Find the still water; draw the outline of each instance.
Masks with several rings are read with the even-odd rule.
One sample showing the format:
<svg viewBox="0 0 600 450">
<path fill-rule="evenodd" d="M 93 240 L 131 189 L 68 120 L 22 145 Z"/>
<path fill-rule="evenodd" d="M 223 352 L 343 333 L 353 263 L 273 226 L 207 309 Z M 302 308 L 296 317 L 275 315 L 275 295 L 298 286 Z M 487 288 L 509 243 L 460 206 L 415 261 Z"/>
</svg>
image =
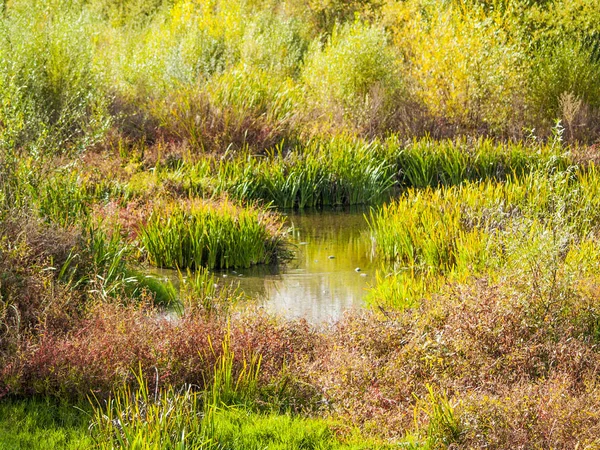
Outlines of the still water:
<svg viewBox="0 0 600 450">
<path fill-rule="evenodd" d="M 290 235 L 296 257 L 285 265 L 276 267 L 256 266 L 245 270 L 221 272 L 217 275 L 238 283 L 241 289 L 258 300 L 270 311 L 292 318 L 302 317 L 313 323 L 336 320 L 347 310 L 354 308 L 360 308 L 369 285 L 374 283 L 376 270 L 379 265 L 372 252 L 372 245 L 367 223 L 364 217 L 366 210 L 348 209 L 287 213 L 287 224 L 290 228 Z"/>
</svg>

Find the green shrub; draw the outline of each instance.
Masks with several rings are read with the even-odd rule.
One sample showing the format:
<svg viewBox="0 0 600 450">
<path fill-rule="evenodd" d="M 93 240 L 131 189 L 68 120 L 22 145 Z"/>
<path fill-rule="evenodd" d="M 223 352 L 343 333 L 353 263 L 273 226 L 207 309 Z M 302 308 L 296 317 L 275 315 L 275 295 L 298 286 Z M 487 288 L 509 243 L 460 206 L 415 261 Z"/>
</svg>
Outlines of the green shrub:
<svg viewBox="0 0 600 450">
<path fill-rule="evenodd" d="M 495 12 L 488 14 L 473 5 L 469 8 L 454 4 L 416 0 L 396 3 L 386 11 L 387 19 L 394 31 L 394 40 L 399 50 L 404 53 L 407 60 L 407 83 L 411 91 L 438 123 L 444 123 L 468 132 L 481 131 L 506 132 L 516 129 L 519 133 L 522 126 L 522 107 L 524 95 L 524 52 L 519 42 L 514 39 L 504 18 Z"/>
<path fill-rule="evenodd" d="M 308 47 L 308 42 L 305 37 L 300 22 L 292 18 L 280 17 L 264 13 L 259 15 L 247 25 L 240 51 L 242 64 L 246 64 L 277 74 L 281 77 L 298 77 L 300 70 L 301 64 Z"/>
<path fill-rule="evenodd" d="M 600 108 L 600 79 L 597 75 L 600 71 L 600 59 L 594 49 L 580 42 L 567 40 L 554 44 L 550 43 L 542 44 L 536 49 L 529 80 L 530 85 L 529 92 L 530 107 L 534 116 L 534 120 L 547 130 L 559 119 L 563 120 L 571 138 L 589 136 L 585 128 L 591 125 L 589 121 L 592 117 L 585 117 L 587 110 Z"/>
<path fill-rule="evenodd" d="M 53 6 L 43 3 L 34 5 L 24 1 L 8 9 L 0 19 L 0 103 L 0 142 L 3 147 L 25 147 L 41 154 L 69 150 L 81 150 L 99 141 L 104 135 L 111 121 L 107 111 L 107 101 L 99 76 L 94 67 L 93 22 L 87 14 L 71 10 L 65 1 Z"/>
<path fill-rule="evenodd" d="M 395 53 L 388 44 L 386 32 L 378 26 L 358 22 L 351 24 L 336 26 L 324 47 L 315 41 L 310 49 L 303 72 L 303 78 L 316 109 L 326 118 L 348 121 L 359 126 L 359 128 L 381 126 L 389 121 L 402 84 L 398 69 L 399 65 Z"/>
</svg>

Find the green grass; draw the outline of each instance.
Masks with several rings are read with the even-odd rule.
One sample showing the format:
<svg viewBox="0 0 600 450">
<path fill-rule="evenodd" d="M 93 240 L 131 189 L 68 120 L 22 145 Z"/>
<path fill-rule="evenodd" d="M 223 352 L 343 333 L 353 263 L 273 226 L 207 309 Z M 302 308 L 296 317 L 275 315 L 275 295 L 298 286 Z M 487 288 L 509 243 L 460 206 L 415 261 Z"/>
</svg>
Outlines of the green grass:
<svg viewBox="0 0 600 450">
<path fill-rule="evenodd" d="M 143 417 L 129 411 L 129 422 L 122 421 L 122 432 L 113 427 L 99 428 L 96 421 L 91 431 L 101 448 L 173 449 L 177 448 L 204 449 L 290 449 L 294 448 L 317 449 L 354 449 L 391 448 L 380 442 L 366 439 L 362 442 L 345 443 L 334 435 L 329 422 L 321 419 L 312 419 L 286 414 L 274 414 L 254 413 L 247 409 L 236 407 L 207 408 L 202 406 L 201 396 L 192 392 L 160 392 L 156 401 L 151 399 L 149 404 L 144 404 L 145 409 Z M 110 405 L 114 408 L 119 408 L 114 404 Z"/>
<path fill-rule="evenodd" d="M 568 149 L 558 145 L 510 143 L 502 144 L 483 139 L 472 142 L 460 140 L 437 141 L 426 139 L 404 142 L 396 135 L 383 140 L 370 140 L 347 136 L 339 136 L 329 140 L 315 140 L 287 148 L 286 141 L 272 148 L 263 155 L 253 154 L 250 149 L 222 158 L 184 154 L 173 167 L 166 161 L 158 161 L 152 171 L 136 171 L 123 186 L 125 197 L 143 198 L 152 194 L 169 196 L 169 189 L 187 197 L 208 196 L 224 193 L 241 200 L 259 200 L 284 209 L 293 208 L 299 209 L 343 205 L 376 205 L 397 194 L 399 190 L 411 187 L 418 188 L 457 185 L 467 181 L 494 180 L 503 181 L 512 177 L 521 178 L 536 170 L 563 170 L 568 167 L 573 158 Z"/>
<path fill-rule="evenodd" d="M 357 142 L 351 139 L 340 138 L 329 142 L 316 142 L 291 152 L 284 153 L 281 149 L 276 149 L 264 158 L 248 156 L 220 165 L 219 178 L 226 184 L 221 188 L 239 198 L 246 199 L 258 199 L 272 203 L 281 208 L 310 208 L 326 206 L 367 204 L 379 202 L 389 196 L 395 184 L 393 169 L 389 163 L 379 155 L 379 147 L 377 143 Z"/>
<path fill-rule="evenodd" d="M 361 443 L 357 435 L 342 439 L 337 438 L 333 430 L 338 425 L 334 422 L 285 414 L 256 413 L 241 407 L 223 407 L 206 410 L 201 394 L 189 390 L 167 391 L 160 390 L 155 398 L 153 392 L 144 392 L 147 397 L 139 398 L 140 391 L 135 392 L 133 398 L 114 399 L 95 413 L 87 406 L 60 404 L 53 400 L 4 400 L 0 405 L 0 448 L 15 450 L 68 450 L 133 448 L 146 449 L 173 449 L 177 448 L 204 449 L 288 449 L 295 448 L 318 449 L 344 449 L 353 450 L 379 448 L 389 448 L 380 442 L 363 438 Z M 107 423 L 112 414 L 123 413 L 127 409 L 127 421 L 121 420 L 121 432 Z M 132 409 L 136 403 L 145 410 Z"/>
<path fill-rule="evenodd" d="M 370 212 L 368 219 L 374 239 L 375 250 L 381 258 L 394 263 L 397 269 L 383 278 L 381 274 L 368 300 L 371 304 L 399 308 L 417 304 L 419 299 L 435 291 L 446 283 L 463 281 L 469 277 L 485 274 L 501 274 L 510 267 L 518 266 L 525 270 L 545 251 L 550 252 L 543 257 L 555 261 L 561 261 L 573 252 L 578 253 L 579 245 L 590 245 L 598 231 L 598 175 L 595 166 L 584 168 L 573 167 L 553 173 L 533 172 L 521 178 L 514 176 L 503 183 L 488 181 L 434 189 L 409 189 L 398 199 Z"/>
<path fill-rule="evenodd" d="M 479 255 L 490 253 L 488 248 L 499 248 L 496 238 L 502 236 L 516 224 L 529 223 L 531 227 L 536 223 L 549 230 L 559 227 L 564 232 L 569 230 L 583 237 L 596 230 L 597 208 L 597 170 L 593 167 L 586 170 L 574 168 L 548 175 L 542 172 L 534 172 L 522 178 L 514 177 L 501 184 L 495 182 L 469 183 L 453 187 L 421 190 L 409 189 L 399 199 L 371 212 L 370 223 L 377 242 L 377 250 L 383 258 L 400 261 L 410 267 L 422 267 L 447 272 L 462 262 L 476 266 Z"/>
<path fill-rule="evenodd" d="M 141 241 L 151 263 L 159 267 L 186 269 L 203 267 L 212 268 L 248 267 L 254 264 L 266 264 L 276 262 L 279 257 L 283 256 L 282 246 L 285 242 L 281 233 L 282 224 L 267 212 L 256 208 L 240 208 L 227 201 L 219 204 L 201 203 L 194 203 L 188 206 L 172 206 L 154 212 L 141 232 Z"/>
<path fill-rule="evenodd" d="M 393 139 L 389 140 L 387 146 L 399 150 L 389 150 L 389 157 L 395 164 L 399 173 L 399 181 L 402 186 L 418 188 L 457 185 L 466 181 L 494 180 L 503 181 L 514 176 L 522 177 L 534 170 L 564 170 L 570 163 L 568 152 L 560 146 L 546 145 L 527 145 L 523 143 L 500 144 L 488 139 L 481 138 L 470 143 L 463 140 L 436 141 L 428 139 L 416 140 L 404 146 Z"/>
<path fill-rule="evenodd" d="M 364 443 L 359 445 L 343 445 L 331 430 L 328 422 L 322 419 L 267 412 L 256 412 L 255 403 L 257 384 L 260 374 L 260 359 L 255 355 L 244 359 L 243 369 L 237 373 L 234 372 L 234 354 L 231 348 L 228 334 L 222 344 L 222 352 L 216 361 L 212 380 L 208 384 L 206 391 L 197 391 L 191 386 L 175 389 L 171 386 L 150 388 L 143 376 L 137 376 L 138 388 L 132 389 L 126 385 L 119 389 L 105 402 L 96 399 L 92 400 L 94 410 L 91 428 L 94 438 L 101 448 L 176 449 L 180 448 L 205 449 L 252 449 L 273 448 L 277 449 L 300 448 L 313 449 L 368 448 Z"/>
<path fill-rule="evenodd" d="M 88 430 L 90 416 L 73 405 L 59 403 L 53 400 L 29 399 L 25 400 L 3 399 L 0 403 L 0 448 L 19 450 L 36 450 L 71 449 L 76 450 L 93 448 L 94 441 Z"/>
</svg>

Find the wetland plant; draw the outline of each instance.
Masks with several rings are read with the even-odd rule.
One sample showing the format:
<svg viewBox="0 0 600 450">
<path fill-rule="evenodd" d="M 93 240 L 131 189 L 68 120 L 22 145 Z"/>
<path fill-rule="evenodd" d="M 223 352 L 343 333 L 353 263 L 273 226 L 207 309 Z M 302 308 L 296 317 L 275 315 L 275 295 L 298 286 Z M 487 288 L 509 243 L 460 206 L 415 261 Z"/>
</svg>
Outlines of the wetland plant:
<svg viewBox="0 0 600 450">
<path fill-rule="evenodd" d="M 257 207 L 241 208 L 228 201 L 224 201 L 218 204 L 202 202 L 195 202 L 184 205 L 172 205 L 153 212 L 139 235 L 150 262 L 158 267 L 186 269 L 209 268 L 220 268 L 249 267 L 255 264 L 267 264 L 275 262 L 284 255 L 284 239 L 282 231 L 282 222 L 272 214 Z"/>
</svg>

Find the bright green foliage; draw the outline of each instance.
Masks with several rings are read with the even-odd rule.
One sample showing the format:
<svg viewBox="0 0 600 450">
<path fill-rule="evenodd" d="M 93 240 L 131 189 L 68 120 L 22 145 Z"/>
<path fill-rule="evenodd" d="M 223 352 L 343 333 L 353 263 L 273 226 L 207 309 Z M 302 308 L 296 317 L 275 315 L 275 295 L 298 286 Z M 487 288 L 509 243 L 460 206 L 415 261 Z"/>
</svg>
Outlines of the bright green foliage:
<svg viewBox="0 0 600 450">
<path fill-rule="evenodd" d="M 381 270 L 377 272 L 377 280 L 365 299 L 365 303 L 372 308 L 392 308 L 398 311 L 416 307 L 419 301 L 429 293 L 435 291 L 441 277 L 428 276 L 407 270 L 401 270 L 383 275 Z"/>
<path fill-rule="evenodd" d="M 463 218 L 461 202 L 444 201 L 444 192 L 439 190 L 418 192 L 409 190 L 404 198 L 397 203 L 385 206 L 377 213 L 372 213 L 370 219 L 377 244 L 377 249 L 385 258 L 397 260 L 409 267 L 422 267 L 427 270 L 447 272 L 453 269 L 460 262 L 477 265 L 477 260 L 486 249 L 484 231 L 476 228 L 469 229 L 462 224 Z"/>
<path fill-rule="evenodd" d="M 485 250 L 486 246 L 480 247 L 476 242 L 491 241 L 494 235 L 524 221 L 531 224 L 538 221 L 548 228 L 560 227 L 563 232 L 571 229 L 582 237 L 596 230 L 598 189 L 595 183 L 596 170 L 593 166 L 590 170 L 575 172 L 567 171 L 548 176 L 543 174 L 533 173 L 522 179 L 513 178 L 502 184 L 491 183 L 470 184 L 444 189 L 416 191 L 410 189 L 399 201 L 383 207 L 379 212 L 371 214 L 371 220 L 378 242 L 378 249 L 385 257 L 405 261 L 409 266 L 421 264 L 444 271 L 454 266 L 461 260 L 461 249 L 465 249 L 472 259 Z"/>
<path fill-rule="evenodd" d="M 52 400 L 10 400 L 4 399 L 0 404 L 0 448 L 15 450 L 53 450 L 57 449 L 74 450 L 82 450 L 94 448 L 94 442 L 88 431 L 89 417 L 86 413 L 72 405 L 58 403 Z"/>
<path fill-rule="evenodd" d="M 594 119 L 600 100 L 598 77 L 597 0 L 581 1 L 564 0 L 532 4 L 516 0 L 501 2 L 438 2 L 426 0 L 395 1 L 311 2 L 307 5 L 291 0 L 275 4 L 270 0 L 199 0 L 59 1 L 36 2 L 21 0 L 6 3 L 0 26 L 0 138 L 5 148 L 24 148 L 39 154 L 83 150 L 108 143 L 115 135 L 142 142 L 175 141 L 197 150 L 221 152 L 231 147 L 263 150 L 284 139 L 304 140 L 350 131 L 366 136 L 384 136 L 393 131 L 409 137 L 430 133 L 436 137 L 480 133 L 520 139 L 528 135 L 548 138 L 558 119 L 567 127 L 566 139 L 591 141 L 598 131 Z"/>
<path fill-rule="evenodd" d="M 81 237 L 83 242 L 79 242 L 77 247 L 72 248 L 68 256 L 61 266 L 53 269 L 57 272 L 58 281 L 65 283 L 73 289 L 77 288 L 86 290 L 93 293 L 106 300 L 119 297 L 139 298 L 145 294 L 151 294 L 157 304 L 168 305 L 174 303 L 176 296 L 173 286 L 133 269 L 132 258 L 133 247 L 122 240 L 118 230 L 114 230 L 110 236 L 100 228 L 88 226 Z"/>
<path fill-rule="evenodd" d="M 85 221 L 89 213 L 89 206 L 93 197 L 86 190 L 85 184 L 81 179 L 76 172 L 69 172 L 65 170 L 57 172 L 51 177 L 43 181 L 43 184 L 33 187 L 32 197 L 37 197 L 39 212 L 41 216 L 64 227 L 72 225 L 79 221 Z"/>
<path fill-rule="evenodd" d="M 298 77 L 301 63 L 308 46 L 307 41 L 303 35 L 303 31 L 299 22 L 293 18 L 281 18 L 265 11 L 264 13 L 257 15 L 256 19 L 247 26 L 241 48 L 241 59 L 243 63 L 281 76 Z"/>
<path fill-rule="evenodd" d="M 377 144 L 357 143 L 342 138 L 326 143 L 315 143 L 305 148 L 285 155 L 280 152 L 274 153 L 263 159 L 251 157 L 237 160 L 235 164 L 227 163 L 221 166 L 219 178 L 229 183 L 223 189 L 235 196 L 244 199 L 262 199 L 283 208 L 297 207 L 302 208 L 320 206 L 365 204 L 374 203 L 387 197 L 395 183 L 393 168 L 379 153 L 380 149 Z"/>
<path fill-rule="evenodd" d="M 562 170 L 570 164 L 571 156 L 560 146 L 534 144 L 531 148 L 519 143 L 501 144 L 482 139 L 473 142 L 461 141 L 434 141 L 430 139 L 415 140 L 407 143 L 401 142 L 396 135 L 383 141 L 358 139 L 344 136 L 329 140 L 315 140 L 304 146 L 295 146 L 288 150 L 282 144 L 265 155 L 254 155 L 246 151 L 229 158 L 182 159 L 175 168 L 160 164 L 151 172 L 136 172 L 123 187 L 127 196 L 165 195 L 167 186 L 178 186 L 178 190 L 192 197 L 224 193 L 241 200 L 261 200 L 281 208 L 306 208 L 338 205 L 377 204 L 393 195 L 398 188 L 409 187 L 417 188 L 456 185 L 466 181 L 475 181 L 492 179 L 502 181 L 513 176 L 522 177 L 534 170 Z M 104 191 L 114 192 L 106 187 Z"/>
<path fill-rule="evenodd" d="M 593 254 L 595 245 L 590 238 L 598 232 L 599 214 L 597 169 L 592 166 L 586 169 L 573 168 L 551 174 L 533 172 L 522 178 L 511 177 L 504 183 L 493 182 L 471 183 L 445 188 L 417 190 L 409 188 L 400 199 L 371 212 L 369 219 L 376 244 L 376 251 L 384 258 L 396 262 L 399 271 L 379 280 L 368 300 L 371 304 L 404 309 L 449 281 L 460 281 L 472 275 L 509 270 L 526 271 L 542 262 L 555 265 L 545 273 L 552 273 L 568 259 L 577 257 L 585 247 Z"/>
<path fill-rule="evenodd" d="M 339 114 L 353 122 L 366 125 L 370 115 L 376 114 L 380 120 L 385 120 L 385 115 L 390 114 L 392 105 L 401 85 L 401 79 L 393 51 L 388 45 L 385 31 L 379 27 L 358 23 L 335 27 L 326 45 L 322 49 L 316 42 L 311 50 L 303 70 L 303 77 L 311 95 L 324 116 Z M 380 111 L 373 111 L 376 107 Z"/>
<path fill-rule="evenodd" d="M 4 148 L 25 147 L 41 154 L 72 149 L 80 150 L 94 144 L 102 139 L 111 121 L 107 108 L 107 99 L 103 92 L 102 81 L 93 64 L 93 48 L 94 26 L 90 15 L 71 9 L 71 2 L 18 2 L 10 7 L 0 20 L 0 142 Z"/>
<path fill-rule="evenodd" d="M 125 386 L 106 402 L 106 407 L 98 400 L 96 401 L 93 425 L 93 432 L 101 448 L 109 449 L 118 448 L 156 449 L 203 448 L 210 442 L 209 425 L 210 418 L 205 417 L 208 410 L 204 410 L 202 394 L 194 391 L 190 387 L 179 392 L 172 388 L 153 392 L 142 377 L 138 377 L 140 385 L 137 391 Z"/>
<path fill-rule="evenodd" d="M 408 54 L 411 83 L 418 98 L 433 115 L 468 129 L 485 128 L 501 132 L 515 119 L 516 101 L 523 96 L 524 85 L 523 66 L 523 48 L 513 41 L 503 26 L 502 18 L 494 13 L 486 14 L 474 7 L 467 9 L 451 2 L 446 6 L 440 6 L 438 2 L 420 1 L 409 1 L 406 5 L 398 6 L 400 17 L 406 17 L 406 21 L 399 26 L 395 39 L 400 49 Z"/>
<path fill-rule="evenodd" d="M 160 390 L 154 399 L 151 392 L 148 398 L 139 397 L 139 392 L 133 394 L 133 400 L 122 398 L 120 403 L 115 399 L 110 402 L 111 414 L 123 413 L 127 415 L 127 422 L 122 421 L 122 433 L 106 420 L 115 416 L 109 415 L 101 419 L 101 424 L 94 429 L 95 436 L 100 442 L 100 448 L 176 449 L 180 448 L 201 449 L 232 449 L 247 450 L 304 448 L 309 449 L 366 449 L 375 447 L 367 442 L 363 444 L 342 444 L 335 438 L 326 421 L 317 419 L 308 419 L 288 415 L 258 414 L 239 407 L 226 407 L 218 408 L 213 405 L 203 405 L 202 395 L 189 390 L 180 391 Z M 375 448 L 387 448 L 378 444 Z M 138 408 L 146 408 L 141 413 Z M 140 405 L 137 409 L 134 402 Z"/>
<path fill-rule="evenodd" d="M 569 138 L 578 137 L 583 132 L 590 131 L 584 128 L 591 126 L 586 120 L 585 114 L 589 114 L 588 108 L 597 108 L 600 104 L 600 85 L 597 74 L 600 70 L 600 49 L 578 41 L 571 41 L 567 40 L 552 44 L 542 43 L 536 54 L 530 78 L 530 94 L 531 102 L 540 118 L 549 122 L 553 119 L 561 118 L 569 128 Z"/>
<path fill-rule="evenodd" d="M 177 390 L 171 387 L 151 389 L 143 376 L 138 376 L 138 389 L 132 389 L 126 385 L 120 389 L 105 403 L 98 400 L 93 401 L 94 411 L 91 432 L 101 448 L 178 449 L 182 448 L 201 449 L 261 449 L 265 447 L 279 449 L 299 448 L 320 449 L 351 448 L 367 448 L 362 446 L 340 445 L 324 420 L 302 418 L 289 415 L 263 414 L 254 413 L 251 408 L 260 370 L 260 359 L 254 356 L 244 360 L 243 369 L 235 374 L 233 368 L 234 354 L 226 335 L 220 355 L 216 360 L 213 378 L 204 392 L 196 391 L 190 386 Z"/>
<path fill-rule="evenodd" d="M 141 241 L 150 260 L 155 266 L 181 269 L 206 267 L 211 268 L 248 267 L 254 264 L 275 262 L 281 254 L 282 237 L 281 232 L 281 225 L 265 212 L 255 208 L 243 209 L 227 202 L 216 205 L 205 203 L 194 203 L 188 206 L 170 206 L 154 212 L 141 232 Z"/>
<path fill-rule="evenodd" d="M 190 313 L 195 312 L 199 310 L 205 314 L 226 315 L 237 302 L 242 299 L 242 294 L 234 286 L 228 287 L 219 286 L 217 277 L 205 268 L 201 267 L 193 271 L 188 268 L 184 276 L 181 272 L 179 273 L 180 283 L 179 302 L 184 313 Z"/>
<path fill-rule="evenodd" d="M 569 157 L 561 153 L 563 149 L 550 146 L 536 146 L 536 152 L 520 143 L 504 145 L 481 139 L 474 144 L 458 141 L 434 141 L 426 139 L 420 140 L 393 150 L 398 144 L 391 138 L 386 144 L 390 148 L 388 157 L 397 165 L 402 185 L 416 188 L 457 185 L 465 181 L 475 181 L 492 179 L 503 181 L 512 176 L 522 177 L 533 170 L 541 168 L 548 169 L 565 169 L 569 164 Z"/>
</svg>

